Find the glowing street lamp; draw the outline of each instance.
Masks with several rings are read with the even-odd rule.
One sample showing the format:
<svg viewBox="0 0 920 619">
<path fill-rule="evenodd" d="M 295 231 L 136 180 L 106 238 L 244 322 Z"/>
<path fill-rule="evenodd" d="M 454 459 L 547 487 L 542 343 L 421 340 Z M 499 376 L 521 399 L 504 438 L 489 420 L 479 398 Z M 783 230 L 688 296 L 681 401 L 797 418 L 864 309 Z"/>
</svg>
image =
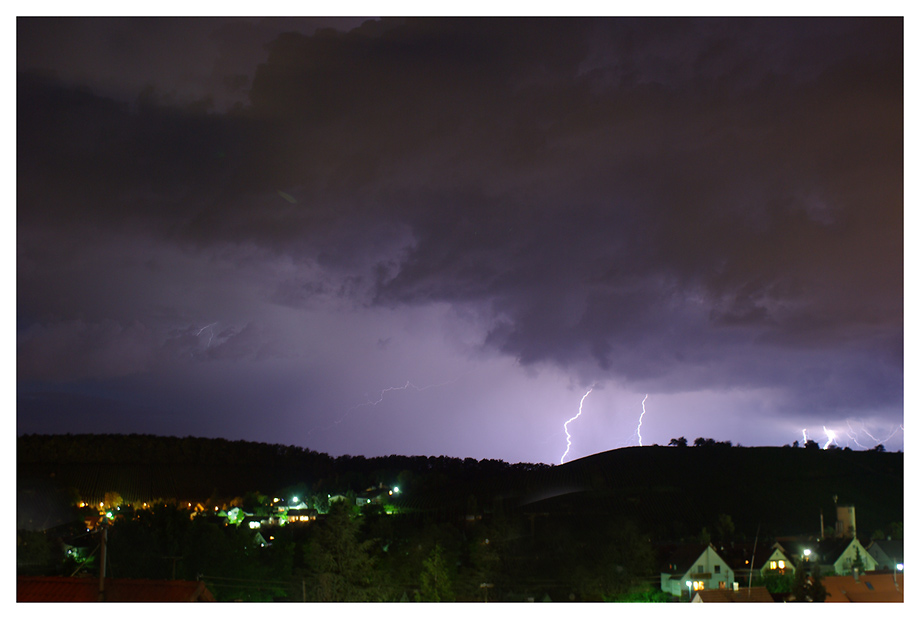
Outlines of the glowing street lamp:
<svg viewBox="0 0 920 619">
<path fill-rule="evenodd" d="M 688 601 L 692 601 L 692 581 L 689 580 L 685 582 L 685 583 L 688 588 Z"/>
</svg>

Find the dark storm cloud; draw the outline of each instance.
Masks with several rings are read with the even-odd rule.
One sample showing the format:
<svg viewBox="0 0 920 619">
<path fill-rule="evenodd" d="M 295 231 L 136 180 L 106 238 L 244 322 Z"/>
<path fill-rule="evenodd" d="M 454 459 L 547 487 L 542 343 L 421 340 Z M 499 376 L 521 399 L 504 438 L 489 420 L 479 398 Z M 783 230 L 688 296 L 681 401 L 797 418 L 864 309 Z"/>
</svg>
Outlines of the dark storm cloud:
<svg viewBox="0 0 920 619">
<path fill-rule="evenodd" d="M 689 20 L 375 20 L 355 29 L 275 32 L 257 69 L 230 43 L 258 41 L 251 22 L 229 22 L 213 28 L 219 59 L 206 63 L 215 94 L 248 90 L 248 103 L 218 114 L 198 94 L 180 103 L 156 88 L 132 98 L 105 88 L 79 88 L 80 71 L 71 80 L 21 71 L 18 80 L 18 308 L 31 324 L 20 338 L 20 370 L 38 373 L 50 354 L 73 359 L 87 334 L 115 329 L 103 311 L 89 327 L 79 322 L 84 301 L 66 302 L 38 278 L 65 281 L 59 262 L 86 252 L 73 235 L 85 229 L 151 237 L 202 256 L 250 245 L 294 267 L 260 293 L 278 305 L 302 309 L 330 296 L 382 308 L 446 302 L 478 312 L 485 346 L 531 365 L 547 362 L 579 373 L 585 382 L 615 377 L 660 390 L 780 387 L 812 408 L 900 403 L 902 378 L 903 24 L 899 19 Z M 238 358 L 269 354 L 257 321 L 240 321 L 204 349 L 198 335 L 183 348 L 212 357 Z M 126 357 L 125 371 L 144 363 L 128 342 L 111 352 Z M 48 25 L 61 47 L 68 39 L 68 23 Z M 159 348 L 180 349 L 179 339 L 159 338 Z M 54 328 L 66 330 L 65 344 L 52 343 Z M 126 314 L 117 327 L 136 337 Z M 143 22 L 144 32 L 166 27 Z M 38 25 L 20 23 L 20 35 Z"/>
</svg>

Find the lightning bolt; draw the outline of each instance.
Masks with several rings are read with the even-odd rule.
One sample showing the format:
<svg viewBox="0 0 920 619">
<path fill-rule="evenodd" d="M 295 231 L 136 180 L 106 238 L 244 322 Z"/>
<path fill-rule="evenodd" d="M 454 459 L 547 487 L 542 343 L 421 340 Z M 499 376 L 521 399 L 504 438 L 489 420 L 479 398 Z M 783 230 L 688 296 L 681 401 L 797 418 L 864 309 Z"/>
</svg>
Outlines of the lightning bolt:
<svg viewBox="0 0 920 619">
<path fill-rule="evenodd" d="M 642 439 L 640 429 L 641 431 L 642 420 L 646 411 L 645 406 L 645 402 L 648 397 L 647 393 L 642 401 L 642 413 L 640 416 L 636 432 L 638 436 L 639 442 L 639 446 L 642 446 Z"/>
<path fill-rule="evenodd" d="M 878 438 L 867 430 L 864 422 L 856 422 L 862 424 L 862 428 L 858 430 L 854 428 L 849 419 L 847 418 L 846 423 L 848 429 L 846 432 L 848 439 L 852 441 L 858 447 L 866 450 L 871 448 L 870 446 L 861 444 L 858 439 L 860 431 L 869 437 L 876 445 L 885 443 L 895 436 L 899 431 L 903 432 L 903 425 L 900 425 L 891 431 L 886 438 L 882 439 Z"/>
<path fill-rule="evenodd" d="M 867 447 L 860 444 L 857 438 L 858 436 L 858 432 L 852 428 L 849 420 L 846 421 L 849 430 L 847 433 L 848 438 L 853 441 L 859 447 L 863 449 L 868 449 Z"/>
<path fill-rule="evenodd" d="M 588 389 L 588 390 L 581 399 L 578 412 L 575 416 L 566 421 L 564 425 L 564 429 L 567 439 L 567 447 L 560 460 L 560 464 L 564 464 L 564 459 L 569 452 L 571 445 L 571 436 L 568 430 L 568 424 L 578 418 L 582 413 L 583 405 L 584 401 L 593 389 L 593 387 Z"/>
<path fill-rule="evenodd" d="M 213 326 L 214 326 L 218 323 L 215 322 L 200 328 L 196 334 L 196 337 L 200 336 L 203 331 L 210 328 L 210 336 L 206 348 L 209 347 L 214 336 Z"/>
<path fill-rule="evenodd" d="M 366 402 L 357 405 L 351 408 L 348 412 L 352 411 L 363 406 L 375 406 L 383 401 L 386 393 L 393 391 L 400 391 L 412 388 L 419 392 L 420 392 L 431 387 L 429 386 L 421 388 L 413 384 L 408 380 L 405 385 L 401 387 L 389 387 L 382 390 L 381 389 L 380 396 L 377 400 L 371 401 L 369 397 Z"/>
<path fill-rule="evenodd" d="M 871 449 L 871 447 L 860 443 L 858 438 L 860 434 L 864 434 L 870 438 L 876 444 L 883 444 L 888 441 L 900 431 L 903 432 L 903 425 L 896 427 L 888 434 L 886 438 L 882 439 L 872 434 L 867 428 L 865 422 L 847 419 L 845 421 L 847 428 L 843 431 L 847 438 L 847 447 L 849 447 L 851 442 L 861 449 Z M 831 443 L 839 445 L 838 440 L 841 437 L 833 430 L 829 430 L 823 425 L 824 431 L 828 439 L 821 449 L 827 449 Z M 853 422 L 861 426 L 859 429 L 853 427 Z M 803 436 L 807 442 L 807 435 L 805 430 L 803 430 Z"/>
<path fill-rule="evenodd" d="M 828 430 L 824 425 L 823 427 L 824 431 L 828 439 L 823 448 L 823 449 L 827 449 L 831 443 L 835 441 L 836 437 L 836 433 L 832 430 Z"/>
<path fill-rule="evenodd" d="M 862 431 L 866 434 L 876 442 L 876 444 L 883 444 L 892 438 L 899 430 L 903 432 L 903 425 L 902 425 L 895 429 L 884 439 L 879 439 L 874 436 L 868 432 L 864 427 Z"/>
<path fill-rule="evenodd" d="M 804 429 L 802 430 L 803 434 L 803 446 L 808 443 L 807 430 L 808 429 Z"/>
<path fill-rule="evenodd" d="M 367 406 L 375 406 L 383 401 L 387 393 L 394 391 L 403 391 L 411 388 L 419 393 L 430 389 L 444 386 L 455 383 L 463 376 L 436 384 L 427 385 L 422 387 L 417 386 L 408 380 L 404 386 L 393 386 L 382 389 L 379 396 L 376 400 L 372 400 L 366 395 L 367 401 L 356 405 L 346 411 L 333 423 L 339 424 L 353 411 L 359 408 Z"/>
</svg>

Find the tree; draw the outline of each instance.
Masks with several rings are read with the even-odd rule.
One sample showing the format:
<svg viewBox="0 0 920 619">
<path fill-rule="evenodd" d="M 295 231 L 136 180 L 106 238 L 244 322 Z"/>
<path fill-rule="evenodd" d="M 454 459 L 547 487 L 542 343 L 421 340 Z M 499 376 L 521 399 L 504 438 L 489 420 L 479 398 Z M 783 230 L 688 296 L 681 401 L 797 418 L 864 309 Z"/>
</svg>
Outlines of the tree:
<svg viewBox="0 0 920 619">
<path fill-rule="evenodd" d="M 361 541 L 359 537 L 360 522 L 352 515 L 352 509 L 340 500 L 331 506 L 327 519 L 316 535 L 316 539 L 307 546 L 305 558 L 316 578 L 317 584 L 316 593 L 317 601 L 325 602 L 338 601 L 356 602 L 361 601 L 377 601 L 378 593 L 374 581 L 373 558 L 370 553 L 373 540 Z"/>
<path fill-rule="evenodd" d="M 853 569 L 860 573 L 864 572 L 864 562 L 858 548 L 856 548 L 856 554 L 855 559 L 852 564 Z"/>
<path fill-rule="evenodd" d="M 871 450 L 879 453 L 883 453 L 885 452 L 885 448 L 883 444 L 878 444 Z"/>
<path fill-rule="evenodd" d="M 735 526 L 730 515 L 720 513 L 718 517 L 717 530 L 720 542 L 725 543 L 731 542 L 735 531 Z"/>
<path fill-rule="evenodd" d="M 442 556 L 441 545 L 437 543 L 427 559 L 423 563 L 420 591 L 417 595 L 417 601 L 433 602 L 454 601 L 454 596 L 451 581 L 446 562 Z"/>
<path fill-rule="evenodd" d="M 686 447 L 688 443 L 687 439 L 683 436 L 679 438 L 672 438 L 669 443 L 669 446 Z"/>
<path fill-rule="evenodd" d="M 812 571 L 812 580 L 810 590 L 810 596 L 813 602 L 824 602 L 827 596 L 827 592 L 825 587 L 822 582 L 822 578 L 819 565 L 815 565 Z"/>
<path fill-rule="evenodd" d="M 826 589 L 821 581 L 820 566 L 816 564 L 812 568 L 809 574 L 809 563 L 803 562 L 796 568 L 792 590 L 796 602 L 824 602 L 827 595 Z"/>
<path fill-rule="evenodd" d="M 903 522 L 892 522 L 886 527 L 888 536 L 889 536 L 893 539 L 899 540 L 903 539 Z"/>
<path fill-rule="evenodd" d="M 807 563 L 803 562 L 795 568 L 794 579 L 792 586 L 792 592 L 796 602 L 803 602 L 808 601 L 808 591 L 809 585 Z"/>
<path fill-rule="evenodd" d="M 765 586 L 770 593 L 788 593 L 792 592 L 795 579 L 793 574 L 787 572 L 781 573 L 777 570 L 767 570 L 762 577 L 755 580 L 755 584 Z"/>
<path fill-rule="evenodd" d="M 698 537 L 699 544 L 709 545 L 711 542 L 711 536 L 706 527 L 703 527 Z"/>
</svg>

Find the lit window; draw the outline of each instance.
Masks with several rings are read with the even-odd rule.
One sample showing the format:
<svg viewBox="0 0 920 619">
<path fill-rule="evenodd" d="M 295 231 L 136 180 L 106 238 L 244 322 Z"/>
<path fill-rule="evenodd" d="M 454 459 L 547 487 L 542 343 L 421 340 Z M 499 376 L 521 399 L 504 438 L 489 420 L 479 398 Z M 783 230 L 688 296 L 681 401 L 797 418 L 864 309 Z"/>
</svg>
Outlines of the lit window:
<svg viewBox="0 0 920 619">
<path fill-rule="evenodd" d="M 783 560 L 779 560 L 781 561 L 778 561 L 778 565 L 781 570 L 785 569 L 785 563 Z"/>
<path fill-rule="evenodd" d="M 775 561 L 771 561 L 770 564 L 770 569 L 773 570 L 777 569 L 777 562 Z"/>
<path fill-rule="evenodd" d="M 696 591 L 704 590 L 704 582 L 702 581 L 694 581 L 693 584 L 693 590 Z"/>
<path fill-rule="evenodd" d="M 719 589 L 726 589 L 726 584 L 724 581 L 720 581 L 719 584 Z"/>
</svg>

